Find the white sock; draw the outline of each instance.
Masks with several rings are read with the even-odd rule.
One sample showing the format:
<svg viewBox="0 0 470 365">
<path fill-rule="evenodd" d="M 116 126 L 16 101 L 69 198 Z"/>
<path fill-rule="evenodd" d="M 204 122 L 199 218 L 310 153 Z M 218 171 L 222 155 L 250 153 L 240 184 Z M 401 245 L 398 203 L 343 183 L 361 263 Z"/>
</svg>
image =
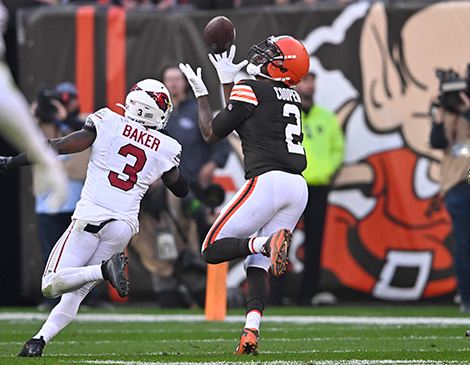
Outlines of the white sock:
<svg viewBox="0 0 470 365">
<path fill-rule="evenodd" d="M 251 252 L 255 254 L 257 253 L 261 253 L 262 252 L 262 248 L 265 243 L 267 239 L 267 237 L 252 237 L 254 238 L 250 239 L 248 245 Z"/>
<path fill-rule="evenodd" d="M 245 327 L 248 328 L 253 328 L 257 330 L 259 330 L 261 318 L 261 314 L 260 312 L 256 310 L 253 310 L 246 314 L 246 320 Z"/>
</svg>

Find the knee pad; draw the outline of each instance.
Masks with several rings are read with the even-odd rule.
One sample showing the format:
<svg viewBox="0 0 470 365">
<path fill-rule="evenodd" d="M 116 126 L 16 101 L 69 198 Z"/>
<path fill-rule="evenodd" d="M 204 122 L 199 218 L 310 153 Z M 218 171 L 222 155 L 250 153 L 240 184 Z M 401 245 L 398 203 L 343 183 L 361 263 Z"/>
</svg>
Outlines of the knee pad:
<svg viewBox="0 0 470 365">
<path fill-rule="evenodd" d="M 209 264 L 217 264 L 223 261 L 220 256 L 220 250 L 216 250 L 212 249 L 215 247 L 211 246 L 209 246 L 201 252 L 201 254 L 203 261 Z"/>
<path fill-rule="evenodd" d="M 57 275 L 54 273 L 50 273 L 48 274 L 42 278 L 41 285 L 41 291 L 44 297 L 49 298 L 56 298 L 60 296 L 62 294 L 56 293 L 55 293 L 53 289 L 52 282 L 53 278 Z"/>
</svg>

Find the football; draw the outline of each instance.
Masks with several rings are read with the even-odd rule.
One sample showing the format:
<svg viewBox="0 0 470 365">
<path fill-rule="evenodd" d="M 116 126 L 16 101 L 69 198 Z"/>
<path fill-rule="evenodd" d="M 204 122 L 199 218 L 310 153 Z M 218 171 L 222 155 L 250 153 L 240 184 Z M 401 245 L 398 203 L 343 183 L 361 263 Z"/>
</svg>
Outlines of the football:
<svg viewBox="0 0 470 365">
<path fill-rule="evenodd" d="M 217 16 L 208 22 L 204 30 L 203 35 L 205 43 L 209 46 L 212 52 L 218 54 L 222 53 L 230 47 L 236 36 L 236 32 L 235 28 L 232 23 L 227 17 L 221 16 Z"/>
</svg>

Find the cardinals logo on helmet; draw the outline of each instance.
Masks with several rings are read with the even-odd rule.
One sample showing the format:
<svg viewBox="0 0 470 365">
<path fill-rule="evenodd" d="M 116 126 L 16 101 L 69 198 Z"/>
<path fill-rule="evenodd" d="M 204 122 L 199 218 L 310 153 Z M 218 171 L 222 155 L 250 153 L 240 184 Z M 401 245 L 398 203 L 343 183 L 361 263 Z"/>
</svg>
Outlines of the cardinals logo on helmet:
<svg viewBox="0 0 470 365">
<path fill-rule="evenodd" d="M 170 101 L 169 96 L 162 92 L 148 92 L 147 90 L 147 93 L 156 103 L 160 109 L 164 112 L 166 112 L 170 107 Z"/>
</svg>

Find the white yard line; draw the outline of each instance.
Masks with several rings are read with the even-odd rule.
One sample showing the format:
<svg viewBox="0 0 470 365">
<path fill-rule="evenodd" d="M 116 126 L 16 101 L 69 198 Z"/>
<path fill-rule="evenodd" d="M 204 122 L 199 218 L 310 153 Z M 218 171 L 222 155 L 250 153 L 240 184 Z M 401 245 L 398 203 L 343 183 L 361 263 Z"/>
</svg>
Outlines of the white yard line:
<svg viewBox="0 0 470 365">
<path fill-rule="evenodd" d="M 443 361 L 421 360 L 336 360 L 334 361 L 324 360 L 322 361 L 312 361 L 308 364 L 317 365 L 468 365 L 468 362 L 454 361 Z M 138 362 L 114 361 L 110 360 L 104 361 L 95 361 L 87 360 L 89 361 L 75 362 L 78 364 L 82 363 L 86 364 L 109 365 L 157 365 L 166 364 L 163 362 Z M 247 365 L 251 364 L 256 365 L 260 363 L 259 361 L 245 362 L 238 362 L 225 361 L 221 362 L 172 362 L 171 365 Z M 305 361 L 263 361 L 262 365 L 305 365 Z"/>
<path fill-rule="evenodd" d="M 343 324 L 380 325 L 437 325 L 443 326 L 466 325 L 470 326 L 470 317 L 375 317 L 353 316 L 281 316 L 267 315 L 263 317 L 263 323 L 279 323 L 312 324 L 318 323 Z M 78 313 L 74 321 L 82 322 L 206 322 L 205 315 L 163 315 L 141 314 L 116 314 L 112 313 L 106 314 L 82 314 Z M 43 321 L 47 319 L 48 314 L 45 313 L 21 312 L 4 312 L 0 314 L 0 321 Z M 241 315 L 230 315 L 225 318 L 225 322 L 234 323 L 244 323 L 245 317 Z"/>
<path fill-rule="evenodd" d="M 263 338 L 263 343 L 280 342 L 317 342 L 340 341 L 358 341 L 371 340 L 371 338 L 365 336 L 360 338 L 348 337 L 329 337 L 299 338 L 295 339 L 285 338 Z M 425 341 L 430 340 L 462 340 L 464 336 L 413 336 L 411 337 L 396 338 L 388 337 L 380 337 L 380 341 L 409 341 L 411 340 L 416 341 L 421 340 Z M 216 339 L 192 339 L 182 340 L 178 339 L 164 340 L 152 340 L 152 343 L 157 344 L 188 343 L 186 342 L 197 343 L 213 343 L 218 342 L 225 343 L 223 342 L 231 343 L 235 340 L 231 339 L 224 339 L 218 338 Z M 133 340 L 126 340 L 121 339 L 117 340 L 113 340 L 93 341 L 93 345 L 102 344 L 128 343 L 132 344 L 139 341 Z M 54 345 L 62 345 L 81 344 L 83 341 L 54 341 Z M 25 343 L 23 342 L 10 341 L 12 342 L 0 342 L 0 346 L 22 345 Z M 100 331 L 95 331 L 95 333 L 100 333 Z"/>
</svg>

